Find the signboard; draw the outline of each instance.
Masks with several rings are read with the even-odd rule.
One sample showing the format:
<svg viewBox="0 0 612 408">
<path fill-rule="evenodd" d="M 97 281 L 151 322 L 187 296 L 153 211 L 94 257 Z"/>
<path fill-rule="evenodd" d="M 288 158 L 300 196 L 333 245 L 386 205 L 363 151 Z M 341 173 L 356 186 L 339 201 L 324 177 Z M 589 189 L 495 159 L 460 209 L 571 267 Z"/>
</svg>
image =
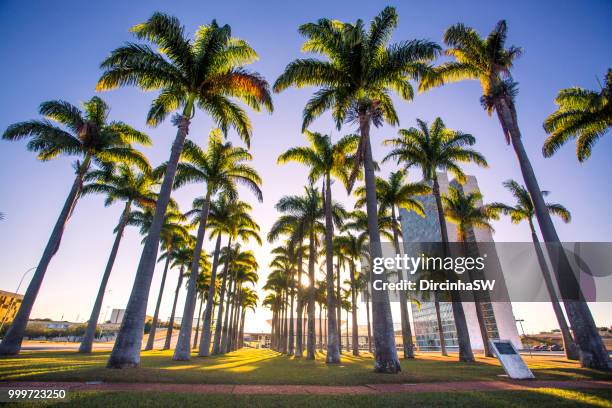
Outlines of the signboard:
<svg viewBox="0 0 612 408">
<path fill-rule="evenodd" d="M 493 339 L 489 339 L 490 346 L 500 362 L 504 370 L 509 377 L 513 379 L 534 379 L 535 377 L 523 360 L 521 356 L 516 350 L 511 342 L 507 340 Z"/>
</svg>

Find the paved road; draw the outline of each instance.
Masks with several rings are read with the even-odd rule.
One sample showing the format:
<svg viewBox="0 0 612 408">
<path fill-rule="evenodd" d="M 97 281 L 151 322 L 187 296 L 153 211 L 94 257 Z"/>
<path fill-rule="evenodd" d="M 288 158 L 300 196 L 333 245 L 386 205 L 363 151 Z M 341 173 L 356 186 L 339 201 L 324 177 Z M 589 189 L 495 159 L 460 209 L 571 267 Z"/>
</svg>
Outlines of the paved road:
<svg viewBox="0 0 612 408">
<path fill-rule="evenodd" d="M 29 350 L 42 351 L 46 350 L 53 351 L 76 351 L 79 347 L 79 343 L 75 342 L 61 342 L 43 341 L 25 340 L 22 345 L 22 350 Z M 165 345 L 166 329 L 158 329 L 156 333 L 154 345 L 154 349 L 160 349 Z M 107 351 L 112 349 L 114 342 L 94 342 L 93 347 L 94 351 Z M 171 341 L 171 348 L 174 348 L 178 338 L 179 330 L 173 330 L 173 333 Z M 143 348 L 148 338 L 148 334 L 143 337 Z"/>
</svg>

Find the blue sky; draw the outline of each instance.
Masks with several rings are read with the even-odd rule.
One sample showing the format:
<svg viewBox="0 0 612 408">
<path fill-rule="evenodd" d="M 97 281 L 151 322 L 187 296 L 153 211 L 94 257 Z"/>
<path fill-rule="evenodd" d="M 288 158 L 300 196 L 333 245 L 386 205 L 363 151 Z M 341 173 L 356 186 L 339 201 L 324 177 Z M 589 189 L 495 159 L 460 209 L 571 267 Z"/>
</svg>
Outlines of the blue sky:
<svg viewBox="0 0 612 408">
<path fill-rule="evenodd" d="M 35 118 L 39 102 L 61 98 L 76 104 L 91 97 L 100 74 L 99 63 L 114 48 L 131 39 L 128 28 L 145 20 L 157 9 L 178 16 L 190 33 L 213 19 L 232 25 L 233 34 L 250 42 L 261 58 L 251 67 L 273 82 L 289 61 L 299 56 L 302 39 L 297 32 L 298 25 L 324 17 L 353 21 L 358 18 L 368 21 L 387 4 L 396 5 L 401 20 L 392 41 L 426 38 L 440 42 L 444 29 L 460 21 L 486 34 L 501 17 L 509 21 L 509 44 L 522 46 L 526 53 L 517 61 L 514 76 L 519 83 L 518 110 L 524 142 L 542 187 L 553 192 L 549 199 L 565 204 L 574 214 L 571 225 L 556 224 L 563 241 L 608 241 L 612 223 L 608 208 L 612 195 L 608 179 L 612 166 L 608 154 L 612 147 L 609 135 L 597 145 L 592 158 L 582 165 L 576 161 L 573 145 L 568 145 L 552 158 L 544 159 L 539 152 L 545 136 L 540 123 L 554 108 L 553 100 L 559 89 L 575 85 L 595 89 L 612 61 L 612 4 L 608 1 L 519 1 L 509 4 L 487 1 L 386 2 L 374 1 L 293 2 L 279 1 L 238 1 L 218 2 L 183 1 L 79 2 L 2 1 L 0 5 L 1 60 L 0 75 L 4 78 L 0 103 L 0 129 L 16 121 Z M 0 209 L 7 218 L 0 223 L 0 289 L 14 290 L 23 272 L 36 264 L 71 184 L 73 174 L 69 157 L 40 164 L 22 143 L 0 142 Z M 120 205 L 104 208 L 102 197 L 83 197 L 67 227 L 60 251 L 51 263 L 32 316 L 86 320 L 113 240 L 112 230 L 121 212 Z M 475 81 L 452 85 L 417 96 L 412 103 L 397 102 L 402 127 L 413 126 L 416 117 L 429 121 L 440 115 L 449 127 L 473 133 L 478 139 L 477 147 L 491 163 L 490 169 L 467 168 L 468 172 L 477 176 L 486 201 L 501 201 L 510 199 L 500 184 L 508 178 L 521 179 L 512 149 L 505 145 L 497 119 L 488 117 L 479 104 L 481 90 Z M 275 114 L 252 114 L 254 164 L 264 179 L 264 204 L 257 204 L 247 191 L 243 197 L 255 204 L 254 214 L 265 233 L 275 218 L 273 205 L 283 194 L 300 193 L 307 171 L 296 165 L 276 166 L 276 157 L 288 147 L 303 143 L 300 131 L 302 107 L 313 91 L 301 88 L 274 96 Z M 111 119 L 122 120 L 151 134 L 155 146 L 144 150 L 154 165 L 166 160 L 175 131 L 169 122 L 151 130 L 145 124 L 145 115 L 153 95 L 130 87 L 100 94 L 112 106 Z M 109 285 L 103 309 L 125 307 L 141 248 L 137 230 L 127 230 Z M 524 319 L 528 332 L 553 328 L 552 311 L 538 305 L 515 305 L 515 315 Z M 530 239 L 526 226 L 514 226 L 505 221 L 496 222 L 496 241 L 521 241 Z M 203 113 L 196 114 L 189 137 L 202 144 L 213 124 Z M 203 193 L 203 186 L 188 186 L 174 193 L 183 210 L 187 210 L 193 198 Z M 373 132 L 374 154 L 380 158 L 386 150 L 377 142 L 396 134 L 397 130 L 387 126 Z M 334 130 L 329 116 L 323 116 L 311 128 L 337 136 L 354 130 L 347 127 L 340 132 Z M 592 305 L 598 325 L 612 325 L 609 304 Z M 170 272 L 161 315 L 167 317 L 177 272 Z M 256 249 L 264 277 L 269 245 Z M 152 284 L 151 299 L 158 294 L 161 265 Z M 333 190 L 337 199 L 349 203 L 341 189 Z M 254 330 L 262 327 L 260 319 L 251 325 Z M 155 300 L 150 300 L 149 313 L 153 311 Z M 389 165 L 382 167 L 385 174 L 393 168 Z M 235 134 L 229 137 L 240 144 Z"/>
</svg>

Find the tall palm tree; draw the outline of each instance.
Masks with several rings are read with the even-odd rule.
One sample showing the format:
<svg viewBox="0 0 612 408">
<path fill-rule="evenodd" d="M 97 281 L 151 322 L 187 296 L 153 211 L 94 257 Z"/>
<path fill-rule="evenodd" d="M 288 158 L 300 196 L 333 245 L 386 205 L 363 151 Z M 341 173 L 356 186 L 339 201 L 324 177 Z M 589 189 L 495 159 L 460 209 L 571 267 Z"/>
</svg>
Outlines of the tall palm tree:
<svg viewBox="0 0 612 408">
<path fill-rule="evenodd" d="M 259 244 L 261 240 L 258 233 L 259 227 L 250 220 L 243 217 L 230 217 L 225 223 L 225 233 L 228 235 L 227 246 L 221 250 L 220 254 L 219 263 L 224 263 L 221 286 L 219 296 L 219 307 L 217 310 L 217 319 L 215 325 L 215 335 L 213 341 L 212 353 L 217 355 L 220 351 L 222 330 L 222 317 L 223 319 L 225 293 L 229 292 L 228 287 L 228 279 L 236 257 L 240 247 L 237 243 L 232 246 L 233 241 L 241 240 L 247 242 L 251 239 L 255 239 Z M 203 350 L 208 351 L 208 348 L 203 348 L 202 343 L 200 346 L 200 356 Z"/>
<path fill-rule="evenodd" d="M 535 213 L 545 242 L 549 243 L 556 263 L 554 271 L 558 276 L 564 276 L 569 294 L 580 290 L 565 253 L 560 249 L 561 243 L 547 208 L 536 176 L 523 144 L 515 106 L 516 84 L 511 76 L 514 60 L 522 54 L 521 48 L 511 46 L 506 49 L 507 27 L 505 20 L 501 20 L 487 37 L 483 38 L 473 29 L 461 24 L 452 25 L 445 33 L 444 40 L 448 47 L 445 53 L 454 59 L 438 66 L 434 72 L 428 72 L 420 84 L 420 90 L 426 90 L 445 83 L 467 79 L 480 80 L 483 91 L 481 102 L 489 114 L 496 112 L 502 128 L 507 144 L 511 144 L 516 154 L 526 187 L 533 201 Z M 606 370 L 610 369 L 608 354 L 587 304 L 579 300 L 563 302 L 575 336 L 576 341 L 582 352 L 581 365 Z"/>
<path fill-rule="evenodd" d="M 105 206 L 108 206 L 119 200 L 126 202 L 115 231 L 115 238 L 91 313 L 86 330 L 79 348 L 79 353 L 91 353 L 93 342 L 106 288 L 126 225 L 128 221 L 132 205 L 150 208 L 155 207 L 156 196 L 152 189 L 156 185 L 156 180 L 152 178 L 149 172 L 141 173 L 135 172 L 133 168 L 122 163 L 116 169 L 110 168 L 89 172 L 85 178 L 92 183 L 83 186 L 81 195 L 96 193 L 106 195 Z"/>
<path fill-rule="evenodd" d="M 192 348 L 197 348 L 199 333 L 201 311 L 203 304 L 207 297 L 210 287 L 216 285 L 216 282 L 211 280 L 211 266 L 208 259 L 208 255 L 203 253 L 200 259 L 200 263 L 199 274 L 196 280 L 196 298 L 200 299 L 199 311 L 198 311 Z"/>
<path fill-rule="evenodd" d="M 174 249 L 172 256 L 172 261 L 171 268 L 179 267 L 180 268 L 170 317 L 169 319 L 165 342 L 162 350 L 170 349 L 174 325 L 176 309 L 179 294 L 185 274 L 185 269 L 190 267 L 191 262 L 191 258 L 193 254 L 193 247 L 195 244 L 195 237 L 191 236 L 187 244 Z"/>
<path fill-rule="evenodd" d="M 357 262 L 360 262 L 366 256 L 367 250 L 367 238 L 366 234 L 361 234 L 357 236 L 349 232 L 336 237 L 335 241 L 341 251 L 349 260 L 350 283 L 351 291 L 352 315 L 352 352 L 355 356 L 359 355 L 358 338 L 357 311 L 357 291 L 364 288 L 360 285 L 359 278 L 359 274 L 356 267 Z"/>
<path fill-rule="evenodd" d="M 478 248 L 474 248 L 475 239 L 474 232 L 474 228 L 479 228 L 491 231 L 495 231 L 490 223 L 491 220 L 499 219 L 498 211 L 494 208 L 488 205 L 482 205 L 482 194 L 477 191 L 465 193 L 461 187 L 450 186 L 447 194 L 442 196 L 445 217 L 449 221 L 457 225 L 457 241 L 463 244 L 465 256 L 477 256 Z M 489 342 L 489 338 L 482 305 L 484 301 L 481 294 L 474 292 L 476 314 L 481 334 L 485 356 L 490 357 L 494 356 L 490 349 Z M 474 279 L 469 271 L 470 279 Z"/>
<path fill-rule="evenodd" d="M 280 212 L 285 213 L 299 220 L 301 231 L 304 231 L 304 236 L 308 236 L 309 241 L 308 258 L 308 277 L 309 281 L 308 296 L 308 326 L 307 349 L 307 359 L 315 359 L 315 291 L 314 287 L 315 283 L 315 266 L 317 254 L 317 247 L 318 243 L 317 236 L 320 231 L 324 233 L 325 227 L 319 220 L 325 217 L 325 210 L 322 196 L 313 186 L 305 188 L 305 196 L 283 196 L 276 205 L 276 209 Z M 332 222 L 338 226 L 342 225 L 342 221 L 345 211 L 343 207 L 337 203 L 331 202 L 332 218 Z"/>
<path fill-rule="evenodd" d="M 239 343 L 238 347 L 243 347 L 244 341 L 244 324 L 246 316 L 246 313 L 249 309 L 255 313 L 255 309 L 259 300 L 257 291 L 253 289 L 249 288 L 244 288 L 243 293 L 241 307 L 241 312 L 239 336 Z"/>
<path fill-rule="evenodd" d="M 390 208 L 393 225 L 393 241 L 396 254 L 400 254 L 399 236 L 401 233 L 401 229 L 396 208 L 402 208 L 413 211 L 422 216 L 425 216 L 422 204 L 415 196 L 429 193 L 431 189 L 424 182 L 411 183 L 407 181 L 407 173 L 404 169 L 389 173 L 388 180 L 376 177 L 376 191 L 379 204 L 379 211 Z M 413 345 L 409 314 L 407 306 L 407 298 L 404 291 L 400 291 L 400 307 L 403 347 L 404 358 L 414 358 L 414 345 Z M 362 207 L 366 202 L 365 187 L 360 187 L 355 192 L 359 199 L 356 204 L 357 207 Z M 402 274 L 401 279 L 406 279 Z"/>
<path fill-rule="evenodd" d="M 302 302 L 304 295 L 302 282 L 303 264 L 303 259 L 308 257 L 308 247 L 303 245 L 304 237 L 304 228 L 305 226 L 299 216 L 285 214 L 279 217 L 270 230 L 267 238 L 270 243 L 276 240 L 282 235 L 287 236 L 288 240 L 287 246 L 288 250 L 287 257 L 291 259 L 295 258 L 295 262 L 297 270 L 296 284 L 297 286 L 297 293 L 293 287 L 291 297 L 291 306 L 293 309 L 294 295 L 297 296 L 297 303 L 296 307 L 297 311 L 295 334 L 295 346 L 291 340 L 291 336 L 293 331 L 293 311 L 290 316 L 291 323 L 289 329 L 289 346 L 288 353 L 298 358 L 303 357 L 303 326 L 302 315 L 304 303 Z M 290 352 L 293 346 L 293 353 Z"/>
<path fill-rule="evenodd" d="M 224 354 L 229 352 L 230 340 L 232 327 L 231 326 L 234 317 L 236 301 L 241 282 L 241 277 L 253 271 L 257 270 L 258 264 L 252 251 L 248 250 L 243 250 L 239 244 L 235 244 L 233 248 L 227 253 L 221 255 L 221 261 L 225 257 L 231 258 L 230 259 L 226 272 L 228 275 L 228 285 L 226 306 L 226 310 L 223 322 L 222 333 L 219 348 L 220 353 Z"/>
<path fill-rule="evenodd" d="M 241 313 L 242 298 L 244 295 L 245 284 L 250 284 L 254 286 L 257 284 L 259 277 L 256 270 L 256 266 L 242 266 L 236 270 L 235 278 L 236 286 L 232 298 L 232 316 L 229 323 L 226 352 L 235 351 L 237 348 L 240 321 L 239 320 Z"/>
<path fill-rule="evenodd" d="M 171 257 L 166 255 L 172 253 L 173 248 L 184 244 L 188 242 L 190 238 L 188 230 L 183 224 L 186 220 L 186 217 L 178 211 L 178 207 L 174 201 L 170 202 L 171 210 L 165 214 L 161 232 L 162 242 L 162 247 L 168 250 L 158 261 L 165 259 L 165 263 L 161 281 L 161 285 L 156 306 L 156 309 L 149 333 L 149 337 L 145 349 L 150 350 L 152 348 L 157 326 L 159 309 Z M 138 226 L 141 234 L 145 236 L 142 243 L 146 242 L 146 237 L 152 225 L 154 218 L 153 208 L 146 208 L 141 211 L 137 210 L 130 213 L 127 225 Z"/>
<path fill-rule="evenodd" d="M 417 79 L 430 69 L 427 64 L 438 54 L 440 47 L 433 42 L 416 40 L 389 45 L 389 40 L 399 20 L 395 8 L 387 7 L 371 22 L 368 30 L 361 19 L 352 24 L 320 18 L 316 23 L 308 23 L 300 26 L 299 32 L 307 38 L 302 48 L 303 52 L 313 52 L 324 56 L 328 60 L 298 59 L 290 63 L 274 84 L 274 90 L 278 92 L 290 87 L 316 86 L 320 88 L 308 102 L 304 109 L 302 130 L 306 129 L 311 122 L 329 109 L 339 130 L 345 121 L 359 124 L 360 142 L 350 182 L 356 178 L 358 169 L 363 163 L 367 193 L 367 208 L 371 248 L 371 259 L 383 257 L 377 225 L 377 217 L 374 166 L 369 135 L 371 124 L 378 126 L 385 122 L 395 126 L 399 121 L 389 91 L 394 91 L 403 99 L 409 101 L 414 97 L 410 79 Z M 397 373 L 401 368 L 397 357 L 390 304 L 386 292 L 374 291 L 373 313 L 376 327 L 375 334 L 376 350 L 375 371 Z"/>
<path fill-rule="evenodd" d="M 309 146 L 292 148 L 280 155 L 278 159 L 278 163 L 285 163 L 289 161 L 294 161 L 307 165 L 309 169 L 309 183 L 314 184 L 318 179 L 323 178 L 324 184 L 325 230 L 326 265 L 327 299 L 327 308 L 330 312 L 340 308 L 336 304 L 333 283 L 333 253 L 332 248 L 333 228 L 331 204 L 332 200 L 331 187 L 331 177 L 339 179 L 348 187 L 348 178 L 352 161 L 350 156 L 355 153 L 360 137 L 356 135 L 347 135 L 334 144 L 329 136 L 305 130 L 304 134 L 309 142 Z M 340 356 L 338 329 L 335 313 L 330 313 L 327 320 L 328 338 L 327 344 L 326 363 L 340 363 Z"/>
<path fill-rule="evenodd" d="M 149 137 L 122 122 L 108 122 L 109 107 L 100 97 L 94 97 L 83 104 L 83 110 L 65 101 L 57 100 L 43 102 L 39 108 L 39 113 L 46 119 L 21 122 L 10 125 L 1 137 L 5 140 L 16 141 L 28 138 L 27 150 L 38 153 L 38 160 L 47 161 L 62 155 L 75 156 L 79 157 L 74 164 L 76 176 L 64 205 L 59 215 L 19 309 L 9 329 L 0 344 L 0 355 L 14 355 L 19 353 L 24 333 L 30 314 L 50 261 L 59 248 L 63 232 L 81 194 L 86 173 L 92 169 L 92 165 L 100 167 L 108 167 L 113 162 L 123 162 L 136 165 L 145 171 L 150 167 L 145 157 L 131 147 L 132 142 L 147 145 L 151 144 Z"/>
<path fill-rule="evenodd" d="M 577 138 L 576 153 L 579 161 L 583 162 L 590 157 L 592 148 L 599 138 L 606 134 L 612 126 L 612 67 L 607 72 L 602 90 L 598 92 L 576 87 L 562 89 L 555 100 L 558 107 L 557 111 L 548 116 L 544 122 L 544 129 L 549 135 L 543 146 L 543 153 L 545 157 L 550 157 L 564 144 L 571 138 Z"/>
<path fill-rule="evenodd" d="M 384 161 L 394 159 L 408 168 L 415 166 L 420 167 L 424 180 L 432 182 L 432 191 L 435 198 L 443 246 L 446 256 L 451 253 L 448 245 L 449 241 L 437 173 L 438 169 L 451 172 L 459 182 L 465 181 L 465 174 L 458 164 L 463 163 L 473 163 L 483 167 L 488 166 L 485 158 L 479 153 L 471 148 L 475 143 L 475 137 L 469 134 L 447 128 L 439 116 L 430 126 L 424 121 L 417 119 L 418 128 L 400 129 L 398 138 L 386 140 L 385 144 L 393 146 L 392 151 L 385 157 Z M 452 306 L 459 346 L 459 361 L 475 361 L 472 353 L 466 319 L 458 293 L 451 291 Z M 449 270 L 449 280 L 455 278 Z"/>
<path fill-rule="evenodd" d="M 248 203 L 236 199 L 226 194 L 221 194 L 217 199 L 211 202 L 210 211 L 210 217 L 208 221 L 211 239 L 216 237 L 211 276 L 212 281 L 217 281 L 217 271 L 219 263 L 219 257 L 221 249 L 221 240 L 223 234 L 230 235 L 235 232 L 236 225 L 239 225 L 238 234 L 243 240 L 254 239 L 261 245 L 261 240 L 258 234 L 259 227 L 253 220 L 249 214 L 252 208 Z M 216 287 L 211 287 L 208 294 L 207 301 L 203 317 L 203 332 L 199 347 L 199 356 L 208 356 L 210 352 L 212 315 L 214 305 L 215 293 Z M 203 200 L 194 200 L 194 211 L 201 215 L 201 211 L 196 211 L 203 206 Z"/>
<path fill-rule="evenodd" d="M 257 172 L 246 163 L 252 160 L 252 155 L 244 148 L 232 146 L 231 142 L 224 142 L 220 130 L 214 129 L 209 136 L 207 150 L 203 150 L 191 141 L 187 141 L 183 151 L 182 162 L 178 164 L 177 173 L 174 183 L 174 188 L 178 188 L 188 183 L 198 182 L 206 184 L 206 193 L 200 216 L 191 268 L 191 278 L 188 284 L 188 290 L 184 308 L 182 323 L 176 348 L 172 360 L 189 360 L 191 351 L 190 344 L 193 318 L 196 301 L 196 279 L 198 275 L 199 257 L 203 245 L 211 199 L 217 192 L 224 191 L 232 196 L 237 196 L 237 184 L 243 185 L 252 191 L 261 203 L 263 198 L 260 187 L 262 181 Z"/>
<path fill-rule="evenodd" d="M 147 341 L 145 346 L 145 350 L 151 350 L 154 346 L 156 331 L 159 324 L 159 313 L 161 306 L 167 274 L 172 260 L 172 256 L 175 248 L 185 245 L 188 241 L 190 236 L 187 228 L 181 224 L 169 222 L 164 224 L 161 235 L 161 246 L 166 249 L 159 257 L 158 262 L 165 260 L 164 268 L 161 280 L 155 309 L 152 322 Z M 166 216 L 173 214 L 169 211 Z"/>
<path fill-rule="evenodd" d="M 138 39 L 145 40 L 159 49 L 155 50 L 148 44 L 128 43 L 116 49 L 100 64 L 104 72 L 97 85 L 97 90 L 107 90 L 126 85 L 135 85 L 144 90 L 161 90 L 153 102 L 147 116 L 148 123 L 153 126 L 160 124 L 172 111 L 181 110 L 173 119 L 178 128 L 160 190 L 155 213 L 156 217 L 141 256 L 134 284 L 119 333 L 107 365 L 116 368 L 138 366 L 140 359 L 140 348 L 147 302 L 156 259 L 163 217 L 169 201 L 178 163 L 189 129 L 190 121 L 198 108 L 208 113 L 216 124 L 226 133 L 232 127 L 248 145 L 252 132 L 250 122 L 245 112 L 234 100 L 239 100 L 257 111 L 262 107 L 272 112 L 272 104 L 268 84 L 259 74 L 247 71 L 244 67 L 257 59 L 257 54 L 245 41 L 231 36 L 230 25 L 219 26 L 215 20 L 199 27 L 193 40 L 186 37 L 185 30 L 177 18 L 160 13 L 155 13 L 144 23 L 134 26 L 131 30 Z"/>
<path fill-rule="evenodd" d="M 290 350 L 292 339 L 290 333 L 293 322 L 293 309 L 292 294 L 294 285 L 295 273 L 295 260 L 291 243 L 287 242 L 284 246 L 277 246 L 271 250 L 271 254 L 275 255 L 268 266 L 271 268 L 270 274 L 277 273 L 285 279 L 285 285 L 283 286 L 285 299 L 284 304 L 285 308 L 284 310 L 286 317 L 282 322 L 283 326 L 283 337 L 281 340 L 281 352 L 291 356 Z"/>
<path fill-rule="evenodd" d="M 515 200 L 515 204 L 512 206 L 502 203 L 491 203 L 492 208 L 496 208 L 509 217 L 515 225 L 527 220 L 538 259 L 539 265 L 551 300 L 551 304 L 560 328 L 565 352 L 567 358 L 573 360 L 579 360 L 579 355 L 578 350 L 573 338 L 562 310 L 561 309 L 554 285 L 534 226 L 534 220 L 535 212 L 532 199 L 525 187 L 513 180 L 508 180 L 504 182 L 504 187 L 509 190 Z M 571 221 L 571 214 L 565 207 L 560 204 L 554 203 L 546 203 L 548 209 L 551 214 L 557 216 L 567 223 Z M 547 191 L 542 191 L 543 196 L 549 195 Z"/>
</svg>

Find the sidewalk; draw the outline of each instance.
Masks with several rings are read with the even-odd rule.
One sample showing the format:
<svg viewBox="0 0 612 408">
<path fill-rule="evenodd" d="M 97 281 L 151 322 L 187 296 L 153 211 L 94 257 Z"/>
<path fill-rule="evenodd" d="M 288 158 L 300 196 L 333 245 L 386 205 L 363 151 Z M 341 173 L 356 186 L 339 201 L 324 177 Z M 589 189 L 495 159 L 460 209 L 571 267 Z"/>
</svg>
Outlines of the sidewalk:
<svg viewBox="0 0 612 408">
<path fill-rule="evenodd" d="M 341 395 L 365 394 L 443 392 L 456 391 L 489 391 L 522 390 L 545 388 L 574 389 L 589 388 L 612 388 L 612 382 L 588 380 L 568 381 L 549 381 L 531 380 L 525 381 L 501 380 L 487 381 L 445 382 L 431 383 L 395 384 L 374 384 L 355 386 L 286 385 L 243 385 L 221 384 L 179 384 L 157 383 L 123 383 L 71 382 L 0 382 L 0 390 L 11 389 L 65 389 L 71 391 L 117 391 L 150 392 L 189 393 L 204 394 L 268 394 L 277 395 L 296 394 Z"/>
</svg>

